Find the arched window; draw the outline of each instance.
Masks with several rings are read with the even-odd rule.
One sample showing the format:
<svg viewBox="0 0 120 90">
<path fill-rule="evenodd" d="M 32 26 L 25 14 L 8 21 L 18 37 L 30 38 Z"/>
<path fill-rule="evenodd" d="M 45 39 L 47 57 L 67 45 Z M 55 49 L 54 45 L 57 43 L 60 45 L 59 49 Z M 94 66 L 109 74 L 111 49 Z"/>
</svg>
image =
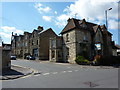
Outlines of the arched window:
<svg viewBox="0 0 120 90">
<path fill-rule="evenodd" d="M 66 34 L 66 42 L 69 42 L 69 34 Z"/>
<path fill-rule="evenodd" d="M 38 44 L 38 39 L 37 41 L 37 46 Z"/>
<path fill-rule="evenodd" d="M 55 56 L 55 51 L 52 51 L 52 58 L 56 57 Z"/>
</svg>

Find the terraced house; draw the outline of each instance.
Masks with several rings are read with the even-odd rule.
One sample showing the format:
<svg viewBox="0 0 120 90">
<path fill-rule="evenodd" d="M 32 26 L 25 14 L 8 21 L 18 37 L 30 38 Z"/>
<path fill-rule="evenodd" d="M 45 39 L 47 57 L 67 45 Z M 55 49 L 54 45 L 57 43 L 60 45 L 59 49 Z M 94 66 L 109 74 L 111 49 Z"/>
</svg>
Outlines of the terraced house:
<svg viewBox="0 0 120 90">
<path fill-rule="evenodd" d="M 105 26 L 106 25 L 99 25 L 89 22 L 88 23 L 85 19 L 81 20 L 72 18 L 70 20 L 69 18 L 67 24 L 61 32 L 61 36 L 55 37 L 50 39 L 50 60 L 53 61 L 61 61 L 66 62 L 75 63 L 75 58 L 79 55 L 80 55 L 84 56 L 90 60 L 91 59 L 96 55 L 102 55 L 104 57 L 110 57 L 112 54 L 112 35 L 107 29 Z"/>
<path fill-rule="evenodd" d="M 50 28 L 46 30 L 42 29 L 44 28 L 40 26 L 38 26 L 38 28 L 33 30 L 33 32 L 32 33 L 26 32 L 25 31 L 23 35 L 19 35 L 19 37 L 16 33 L 14 36 L 12 32 L 11 43 L 12 49 L 11 53 L 17 56 L 17 57 L 24 58 L 27 56 L 25 55 L 32 55 L 36 57 L 38 59 L 44 59 L 48 60 L 49 58 L 49 39 L 56 36 L 56 35 L 52 29 Z"/>
</svg>

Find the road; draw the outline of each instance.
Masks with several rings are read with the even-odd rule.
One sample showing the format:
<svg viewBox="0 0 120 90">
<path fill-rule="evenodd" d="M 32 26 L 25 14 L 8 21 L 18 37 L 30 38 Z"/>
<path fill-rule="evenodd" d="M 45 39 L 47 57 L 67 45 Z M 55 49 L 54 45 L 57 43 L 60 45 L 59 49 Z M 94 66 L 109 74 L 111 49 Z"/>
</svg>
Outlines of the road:
<svg viewBox="0 0 120 90">
<path fill-rule="evenodd" d="M 45 62 L 41 61 L 41 62 L 36 61 L 22 60 L 14 60 L 13 59 L 12 64 L 17 65 L 34 69 L 36 71 L 40 72 L 40 74 L 34 75 L 30 75 L 22 78 L 11 80 L 2 81 L 2 87 L 5 88 L 118 88 L 118 69 L 116 68 L 107 69 L 103 68 L 90 67 L 84 68 L 83 67 L 79 65 L 65 64 L 64 63 L 62 64 L 50 62 Z"/>
</svg>

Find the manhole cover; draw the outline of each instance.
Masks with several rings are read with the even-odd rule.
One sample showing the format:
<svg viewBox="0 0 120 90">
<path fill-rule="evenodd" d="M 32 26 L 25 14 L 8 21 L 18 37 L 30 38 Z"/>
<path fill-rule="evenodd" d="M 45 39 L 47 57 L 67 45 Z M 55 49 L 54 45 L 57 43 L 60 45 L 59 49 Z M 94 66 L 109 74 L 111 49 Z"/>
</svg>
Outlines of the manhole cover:
<svg viewBox="0 0 120 90">
<path fill-rule="evenodd" d="M 84 84 L 89 86 L 90 87 L 94 87 L 99 86 L 99 85 L 92 82 L 84 82 Z"/>
</svg>

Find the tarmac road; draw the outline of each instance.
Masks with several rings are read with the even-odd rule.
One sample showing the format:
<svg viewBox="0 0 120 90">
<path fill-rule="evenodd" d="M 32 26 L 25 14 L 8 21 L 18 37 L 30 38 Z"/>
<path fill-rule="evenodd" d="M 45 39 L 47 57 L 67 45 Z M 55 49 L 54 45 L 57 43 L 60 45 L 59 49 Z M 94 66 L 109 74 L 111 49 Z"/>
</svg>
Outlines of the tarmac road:
<svg viewBox="0 0 120 90">
<path fill-rule="evenodd" d="M 2 88 L 118 88 L 118 68 L 104 68 L 89 66 L 86 67 L 79 65 L 61 63 L 63 64 L 58 63 L 56 63 L 45 61 L 38 61 L 20 60 L 13 60 L 12 63 L 13 65 L 17 65 L 25 67 L 34 69 L 36 72 L 37 73 L 28 76 L 12 80 L 8 80 L 2 81 Z"/>
</svg>

